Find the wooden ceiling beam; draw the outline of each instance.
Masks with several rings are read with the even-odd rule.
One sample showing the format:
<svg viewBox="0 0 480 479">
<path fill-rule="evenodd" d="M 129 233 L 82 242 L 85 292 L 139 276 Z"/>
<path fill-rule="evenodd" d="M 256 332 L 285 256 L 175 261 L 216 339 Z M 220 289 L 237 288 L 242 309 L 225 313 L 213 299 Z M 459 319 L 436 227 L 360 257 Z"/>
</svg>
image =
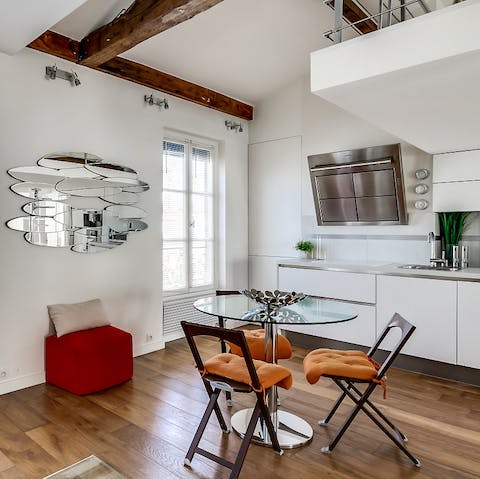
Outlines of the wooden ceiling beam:
<svg viewBox="0 0 480 479">
<path fill-rule="evenodd" d="M 253 107 L 239 101 L 217 92 L 152 68 L 120 57 L 117 57 L 95 68 L 98 70 L 142 85 L 157 90 L 167 93 L 171 95 L 247 120 L 253 120 Z"/>
<path fill-rule="evenodd" d="M 127 11 L 116 19 L 94 31 L 82 39 L 80 47 L 80 63 L 92 67 L 98 66 L 112 59 L 148 39 L 189 19 L 221 2 L 223 0 L 136 0 Z"/>
<path fill-rule="evenodd" d="M 120 57 L 116 57 L 102 65 L 91 68 L 168 94 L 246 120 L 253 120 L 253 107 L 250 105 L 217 92 L 174 76 Z M 79 42 L 54 32 L 47 31 L 31 43 L 28 47 L 74 62 L 78 62 L 78 54 Z"/>
</svg>

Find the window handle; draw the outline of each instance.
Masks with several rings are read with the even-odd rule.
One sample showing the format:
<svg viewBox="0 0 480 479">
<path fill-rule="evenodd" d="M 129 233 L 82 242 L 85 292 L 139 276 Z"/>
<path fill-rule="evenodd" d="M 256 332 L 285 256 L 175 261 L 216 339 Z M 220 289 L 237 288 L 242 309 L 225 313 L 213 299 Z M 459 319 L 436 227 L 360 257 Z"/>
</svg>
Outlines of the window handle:
<svg viewBox="0 0 480 479">
<path fill-rule="evenodd" d="M 195 220 L 192 220 L 189 224 L 190 227 L 194 228 L 195 226 Z"/>
</svg>

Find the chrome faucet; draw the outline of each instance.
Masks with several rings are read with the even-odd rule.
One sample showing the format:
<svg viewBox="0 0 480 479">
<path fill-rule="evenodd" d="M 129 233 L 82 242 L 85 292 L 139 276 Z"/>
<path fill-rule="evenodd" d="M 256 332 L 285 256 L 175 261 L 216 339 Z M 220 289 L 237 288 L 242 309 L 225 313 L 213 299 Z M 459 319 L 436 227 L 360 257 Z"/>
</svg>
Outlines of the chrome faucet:
<svg viewBox="0 0 480 479">
<path fill-rule="evenodd" d="M 442 258 L 437 258 L 437 246 L 435 234 L 434 232 L 429 232 L 427 236 L 427 240 L 430 245 L 430 264 L 432 267 L 443 266 L 447 266 L 447 261 L 444 256 L 444 254 L 442 254 Z"/>
</svg>

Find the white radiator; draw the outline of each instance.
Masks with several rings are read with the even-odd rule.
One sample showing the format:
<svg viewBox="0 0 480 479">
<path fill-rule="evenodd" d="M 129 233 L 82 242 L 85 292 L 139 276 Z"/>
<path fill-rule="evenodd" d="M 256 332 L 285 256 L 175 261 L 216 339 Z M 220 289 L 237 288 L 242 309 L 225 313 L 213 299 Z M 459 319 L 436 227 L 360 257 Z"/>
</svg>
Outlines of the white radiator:
<svg viewBox="0 0 480 479">
<path fill-rule="evenodd" d="M 185 298 L 177 300 L 165 301 L 163 304 L 163 330 L 165 341 L 166 342 L 178 339 L 185 336 L 181 327 L 180 322 L 184 320 L 209 325 L 216 325 L 218 322 L 217 318 L 200 312 L 193 307 L 194 301 L 201 297 L 205 297 L 205 293 L 196 297 Z"/>
</svg>

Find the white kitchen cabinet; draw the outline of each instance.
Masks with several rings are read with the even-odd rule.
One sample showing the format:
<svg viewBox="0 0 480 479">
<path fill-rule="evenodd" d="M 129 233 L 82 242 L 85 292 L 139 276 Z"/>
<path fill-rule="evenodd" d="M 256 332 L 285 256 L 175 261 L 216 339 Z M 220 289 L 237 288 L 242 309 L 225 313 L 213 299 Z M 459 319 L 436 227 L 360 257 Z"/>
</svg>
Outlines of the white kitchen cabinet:
<svg viewBox="0 0 480 479">
<path fill-rule="evenodd" d="M 456 363 L 456 315 L 457 285 L 455 281 L 386 276 L 377 276 L 377 335 L 382 331 L 396 311 L 417 328 L 404 348 L 403 353 L 423 358 L 454 364 Z M 385 341 L 381 348 L 391 349 L 399 337 L 395 335 L 393 340 Z"/>
<path fill-rule="evenodd" d="M 444 211 L 480 211 L 480 150 L 466 151 L 434 155 L 433 162 L 433 211 L 439 212 Z"/>
<path fill-rule="evenodd" d="M 374 343 L 376 335 L 376 310 L 374 305 L 368 305 L 353 303 L 349 305 L 359 314 L 356 318 L 350 321 L 339 323 L 312 325 L 282 325 L 282 329 L 299 333 L 351 343 L 366 346 L 370 346 Z"/>
<path fill-rule="evenodd" d="M 458 343 L 458 364 L 464 366 L 476 368 L 480 368 L 480 350 L 479 346 L 480 330 L 480 283 L 466 282 L 459 282 L 458 285 Z"/>
<path fill-rule="evenodd" d="M 353 320 L 342 323 L 332 324 L 284 327 L 284 329 L 306 334 L 357 344 L 369 346 L 373 344 L 376 332 L 375 285 L 375 275 L 359 273 L 350 273 L 291 267 L 279 267 L 278 276 L 278 286 L 280 290 L 302 292 L 306 294 L 333 299 L 352 301 L 372 304 L 365 304 L 351 303 L 352 308 L 358 312 L 358 317 Z"/>
<path fill-rule="evenodd" d="M 432 195 L 433 201 L 432 208 L 434 212 L 471 211 L 480 211 L 480 181 L 465 181 L 461 182 L 456 182 L 434 183 Z"/>
<path fill-rule="evenodd" d="M 375 304 L 376 300 L 375 274 L 341 272 L 302 268 L 288 267 L 279 266 L 279 289 L 281 290 L 302 292 L 306 294 L 329 298 Z"/>
<path fill-rule="evenodd" d="M 468 151 L 440 154 L 433 155 L 433 183 L 448 182 L 456 182 L 480 180 L 480 150 L 472 150 Z"/>
</svg>

